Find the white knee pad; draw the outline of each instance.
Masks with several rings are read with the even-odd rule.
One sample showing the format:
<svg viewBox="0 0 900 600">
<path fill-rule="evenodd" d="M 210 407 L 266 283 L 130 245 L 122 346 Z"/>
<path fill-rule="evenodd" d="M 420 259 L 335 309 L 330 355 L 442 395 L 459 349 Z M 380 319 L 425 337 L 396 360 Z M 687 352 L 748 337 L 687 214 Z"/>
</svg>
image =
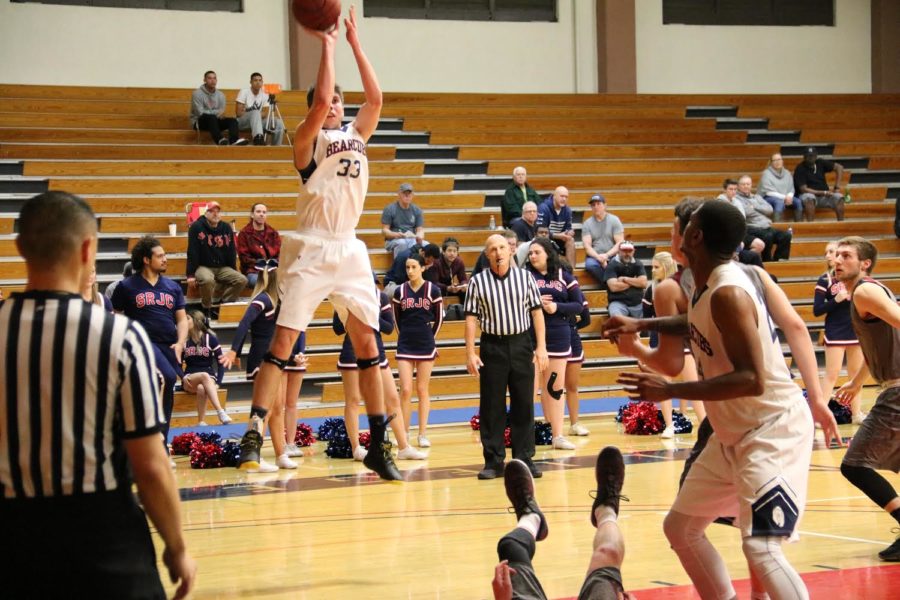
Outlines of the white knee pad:
<svg viewBox="0 0 900 600">
<path fill-rule="evenodd" d="M 783 538 L 779 537 L 752 536 L 743 538 L 742 548 L 749 565 L 763 584 L 770 597 L 774 600 L 807 600 L 809 596 L 806 587 L 799 575 L 787 560 L 782 551 Z"/>
</svg>

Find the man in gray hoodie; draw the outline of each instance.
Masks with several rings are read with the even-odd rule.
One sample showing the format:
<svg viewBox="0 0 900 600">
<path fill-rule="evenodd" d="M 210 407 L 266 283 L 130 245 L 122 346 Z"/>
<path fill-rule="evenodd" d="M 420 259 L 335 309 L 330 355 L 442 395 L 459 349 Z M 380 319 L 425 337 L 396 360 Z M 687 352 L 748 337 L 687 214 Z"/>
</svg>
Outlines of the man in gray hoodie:
<svg viewBox="0 0 900 600">
<path fill-rule="evenodd" d="M 246 145 L 247 140 L 240 138 L 237 119 L 223 117 L 226 107 L 225 95 L 217 89 L 217 74 L 213 71 L 207 71 L 204 75 L 204 84 L 197 88 L 192 94 L 191 111 L 190 116 L 192 128 L 208 131 L 214 143 L 221 145 Z M 228 130 L 227 136 L 222 133 L 223 128 Z"/>
<path fill-rule="evenodd" d="M 743 175 L 738 181 L 738 191 L 735 199 L 743 206 L 746 222 L 746 234 L 745 245 L 749 246 L 753 238 L 760 238 L 765 245 L 762 255 L 763 261 L 789 259 L 792 235 L 791 231 L 782 231 L 772 226 L 773 207 L 759 196 L 752 193 L 752 178 L 748 175 Z M 773 245 L 775 249 L 773 255 Z"/>
</svg>

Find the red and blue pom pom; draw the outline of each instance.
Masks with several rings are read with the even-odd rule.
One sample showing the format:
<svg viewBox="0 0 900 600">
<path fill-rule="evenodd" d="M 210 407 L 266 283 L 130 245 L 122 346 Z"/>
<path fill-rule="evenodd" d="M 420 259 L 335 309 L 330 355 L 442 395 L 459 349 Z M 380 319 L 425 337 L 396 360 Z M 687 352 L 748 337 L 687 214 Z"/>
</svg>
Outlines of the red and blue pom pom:
<svg viewBox="0 0 900 600">
<path fill-rule="evenodd" d="M 471 417 L 470 421 L 470 425 L 473 431 L 480 431 L 480 414 L 476 414 Z"/>
<path fill-rule="evenodd" d="M 661 432 L 664 427 L 659 416 L 657 408 L 653 402 L 645 401 L 640 402 L 631 402 L 622 409 L 622 422 L 624 427 L 625 433 L 637 435 L 653 435 Z"/>
<path fill-rule="evenodd" d="M 543 421 L 539 421 L 535 423 L 535 445 L 552 445 L 552 432 L 550 423 Z"/>
<path fill-rule="evenodd" d="M 301 423 L 297 425 L 294 443 L 300 447 L 307 447 L 315 443 L 315 438 L 311 426 L 305 423 Z"/>
<path fill-rule="evenodd" d="M 178 455 L 189 455 L 192 447 L 195 441 L 199 440 L 199 436 L 194 432 L 189 432 L 180 434 L 174 437 L 171 445 L 173 454 Z"/>
</svg>

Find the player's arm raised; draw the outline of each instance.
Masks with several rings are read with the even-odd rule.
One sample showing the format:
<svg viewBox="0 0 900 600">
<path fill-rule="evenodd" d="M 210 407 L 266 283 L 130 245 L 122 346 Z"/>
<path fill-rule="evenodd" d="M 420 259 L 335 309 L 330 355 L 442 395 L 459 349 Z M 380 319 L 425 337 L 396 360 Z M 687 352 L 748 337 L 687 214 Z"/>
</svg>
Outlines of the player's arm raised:
<svg viewBox="0 0 900 600">
<path fill-rule="evenodd" d="M 377 128 L 383 102 L 381 89 L 376 76 L 374 69 L 362 49 L 359 41 L 356 18 L 355 6 L 351 5 L 349 13 L 349 18 L 344 20 L 347 40 L 352 49 L 359 71 L 365 95 L 365 103 L 360 107 L 355 120 L 354 127 L 359 134 L 367 141 Z"/>
<path fill-rule="evenodd" d="M 306 169 L 312 159 L 315 140 L 327 117 L 331 106 L 334 93 L 335 78 L 334 59 L 335 48 L 338 32 L 337 23 L 331 31 L 317 31 L 304 28 L 309 34 L 319 38 L 322 43 L 322 49 L 315 88 L 314 97 L 305 119 L 299 124 L 295 132 L 294 149 L 294 164 L 298 171 Z"/>
</svg>

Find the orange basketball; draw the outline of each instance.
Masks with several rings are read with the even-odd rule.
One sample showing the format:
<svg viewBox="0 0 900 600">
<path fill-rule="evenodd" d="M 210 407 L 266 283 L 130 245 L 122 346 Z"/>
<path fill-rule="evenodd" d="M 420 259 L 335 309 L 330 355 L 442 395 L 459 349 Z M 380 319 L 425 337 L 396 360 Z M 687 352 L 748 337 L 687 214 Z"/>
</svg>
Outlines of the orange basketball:
<svg viewBox="0 0 900 600">
<path fill-rule="evenodd" d="M 341 12 L 341 7 L 340 0 L 292 0 L 292 11 L 295 18 L 301 25 L 310 29 L 325 31 L 329 29 L 337 23 Z"/>
</svg>

